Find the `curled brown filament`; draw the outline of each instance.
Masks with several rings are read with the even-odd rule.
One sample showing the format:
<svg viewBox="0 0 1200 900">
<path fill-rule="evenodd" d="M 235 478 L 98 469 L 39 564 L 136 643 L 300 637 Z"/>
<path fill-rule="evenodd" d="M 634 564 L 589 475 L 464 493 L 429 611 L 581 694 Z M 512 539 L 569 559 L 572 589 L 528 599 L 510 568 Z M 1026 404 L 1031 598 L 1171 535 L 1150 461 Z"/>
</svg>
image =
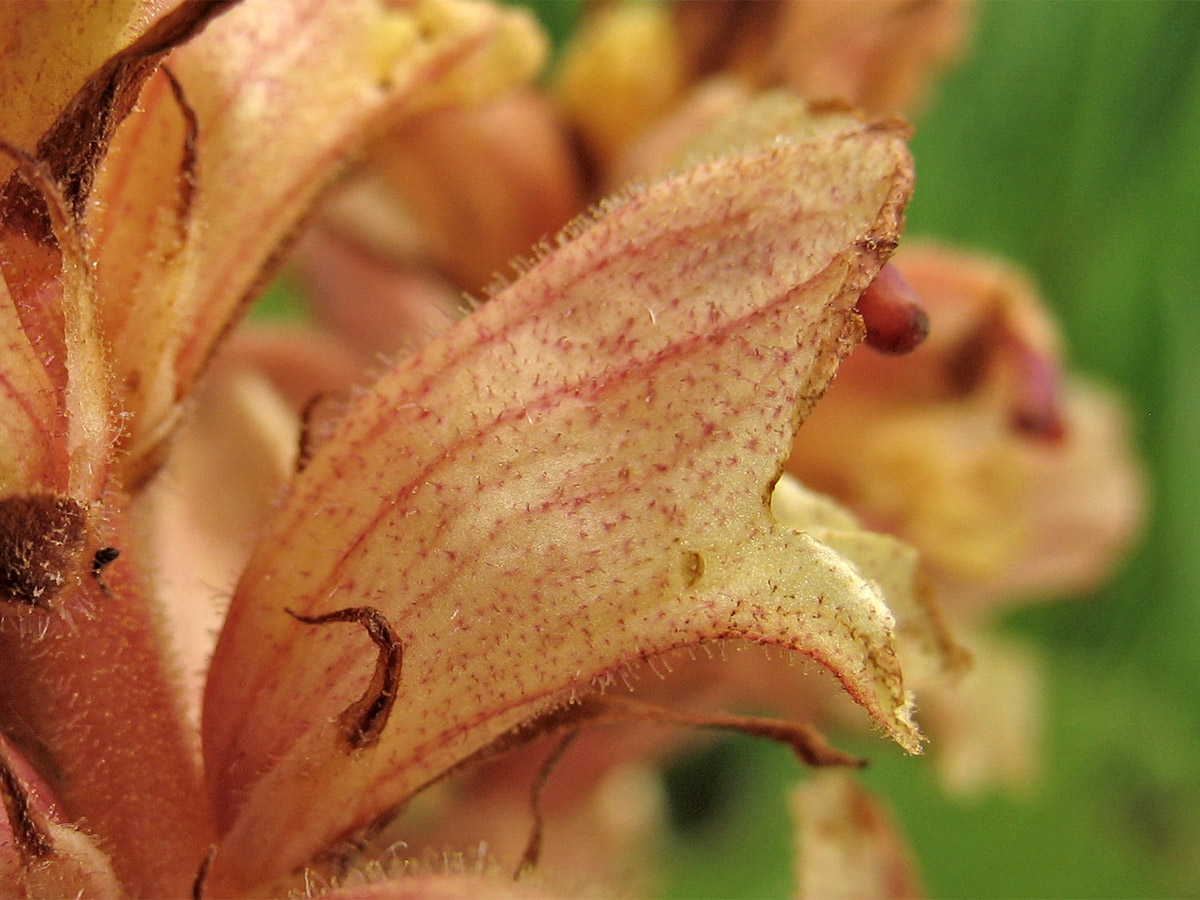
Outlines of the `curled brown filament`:
<svg viewBox="0 0 1200 900">
<path fill-rule="evenodd" d="M 518 880 L 525 872 L 534 868 L 540 857 L 544 824 L 541 806 L 541 796 L 549 777 L 568 748 L 579 733 L 579 729 L 575 728 L 562 737 L 542 764 L 531 790 L 530 802 L 533 819 L 533 826 L 527 843 L 513 877 Z"/>
<path fill-rule="evenodd" d="M 362 698 L 349 706 L 338 719 L 349 750 L 355 751 L 377 744 L 397 696 L 404 650 L 394 630 L 379 609 L 364 606 L 347 608 L 318 616 L 301 615 L 289 609 L 284 609 L 292 617 L 305 624 L 316 625 L 344 622 L 363 626 L 378 650 L 375 672 Z"/>
</svg>

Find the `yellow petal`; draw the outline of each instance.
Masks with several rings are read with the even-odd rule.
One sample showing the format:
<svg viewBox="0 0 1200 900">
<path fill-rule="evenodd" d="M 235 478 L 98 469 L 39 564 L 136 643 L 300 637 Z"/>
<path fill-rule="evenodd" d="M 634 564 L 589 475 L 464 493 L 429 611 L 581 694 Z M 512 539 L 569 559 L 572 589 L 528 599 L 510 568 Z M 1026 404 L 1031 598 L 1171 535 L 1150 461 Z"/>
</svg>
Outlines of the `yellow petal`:
<svg viewBox="0 0 1200 900">
<path fill-rule="evenodd" d="M 911 750 L 918 740 L 892 646 L 891 616 L 875 588 L 839 555 L 771 517 L 767 502 L 797 424 L 863 330 L 852 306 L 895 245 L 912 169 L 903 138 L 894 128 L 848 125 L 700 165 L 607 207 L 607 216 L 571 229 L 570 238 L 484 307 L 395 368 L 364 395 L 305 469 L 243 575 L 211 668 L 204 722 L 207 768 L 228 835 L 215 865 L 230 886 L 293 869 L 347 830 L 360 827 L 510 730 L 581 693 L 619 682 L 623 672 L 651 656 L 709 641 L 746 640 L 798 650 L 829 667 L 884 728 Z M 347 750 L 344 714 L 378 675 L 376 650 L 358 625 L 304 625 L 284 610 L 314 617 L 357 605 L 383 613 L 404 653 L 391 716 L 354 750 Z"/>
<path fill-rule="evenodd" d="M 854 516 L 831 499 L 807 489 L 786 472 L 778 482 L 771 498 L 772 512 L 780 522 L 804 531 L 853 563 L 859 572 L 878 586 L 896 620 L 896 633 L 906 681 L 915 686 L 943 674 L 956 675 L 967 665 L 967 655 L 950 636 L 945 627 L 941 612 L 918 566 L 918 553 L 914 548 L 889 535 L 864 530 Z"/>
<path fill-rule="evenodd" d="M 588 150 L 603 166 L 625 145 L 671 105 L 684 87 L 686 75 L 684 58 L 668 7 L 660 4 L 627 3 L 607 5 L 585 20 L 565 48 L 556 78 L 557 100 L 578 131 Z"/>
</svg>

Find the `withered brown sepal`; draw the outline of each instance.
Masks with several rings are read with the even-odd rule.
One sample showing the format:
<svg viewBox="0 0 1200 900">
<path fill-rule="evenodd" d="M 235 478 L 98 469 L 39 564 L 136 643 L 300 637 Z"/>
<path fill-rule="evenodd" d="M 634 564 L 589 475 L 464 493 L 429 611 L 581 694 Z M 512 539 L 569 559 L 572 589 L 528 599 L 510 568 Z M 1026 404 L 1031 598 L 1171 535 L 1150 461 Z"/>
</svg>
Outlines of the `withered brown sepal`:
<svg viewBox="0 0 1200 900">
<path fill-rule="evenodd" d="M 13 494 L 0 499 L 0 599 L 45 609 L 50 607 L 51 602 L 60 589 L 79 568 L 85 539 L 87 514 L 85 508 L 73 499 L 49 493 Z"/>
</svg>

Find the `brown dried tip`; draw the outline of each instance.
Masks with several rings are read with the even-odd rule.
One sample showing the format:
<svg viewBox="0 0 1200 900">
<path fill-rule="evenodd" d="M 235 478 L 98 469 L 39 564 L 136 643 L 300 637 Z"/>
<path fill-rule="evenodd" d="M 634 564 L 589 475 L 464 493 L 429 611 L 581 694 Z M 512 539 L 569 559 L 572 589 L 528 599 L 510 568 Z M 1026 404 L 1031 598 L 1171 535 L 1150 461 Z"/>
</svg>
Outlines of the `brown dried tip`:
<svg viewBox="0 0 1200 900">
<path fill-rule="evenodd" d="M 891 355 L 906 354 L 917 348 L 929 334 L 929 319 L 910 285 L 896 267 L 887 263 L 859 298 L 856 307 L 866 326 L 866 344 L 877 351 Z"/>
<path fill-rule="evenodd" d="M 196 876 L 193 882 L 191 894 L 192 900 L 202 900 L 207 883 L 208 877 L 218 849 L 218 845 L 214 844 L 209 849 L 201 863 Z"/>
<path fill-rule="evenodd" d="M 0 758 L 0 795 L 11 829 L 11 841 L 26 866 L 53 853 L 53 847 L 50 840 L 43 832 L 33 812 L 28 788 L 2 758 Z"/>
</svg>

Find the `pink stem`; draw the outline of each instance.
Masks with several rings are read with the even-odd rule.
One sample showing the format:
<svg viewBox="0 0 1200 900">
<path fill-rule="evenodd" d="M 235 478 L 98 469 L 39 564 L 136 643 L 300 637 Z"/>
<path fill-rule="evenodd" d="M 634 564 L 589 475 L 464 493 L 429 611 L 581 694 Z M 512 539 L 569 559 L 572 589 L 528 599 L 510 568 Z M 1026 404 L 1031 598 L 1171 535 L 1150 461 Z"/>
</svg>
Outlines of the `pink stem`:
<svg viewBox="0 0 1200 900">
<path fill-rule="evenodd" d="M 133 896 L 185 896 L 213 838 L 212 816 L 201 783 L 195 737 L 188 734 L 148 585 L 140 571 L 125 497 L 107 497 L 108 514 L 103 523 L 103 541 L 87 549 L 88 554 L 110 545 L 126 551 L 94 578 L 90 572 L 56 595 L 52 611 L 27 610 L 0 626 L 0 724 L 40 769 L 62 804 L 62 816 L 97 838 L 127 890 Z"/>
</svg>

